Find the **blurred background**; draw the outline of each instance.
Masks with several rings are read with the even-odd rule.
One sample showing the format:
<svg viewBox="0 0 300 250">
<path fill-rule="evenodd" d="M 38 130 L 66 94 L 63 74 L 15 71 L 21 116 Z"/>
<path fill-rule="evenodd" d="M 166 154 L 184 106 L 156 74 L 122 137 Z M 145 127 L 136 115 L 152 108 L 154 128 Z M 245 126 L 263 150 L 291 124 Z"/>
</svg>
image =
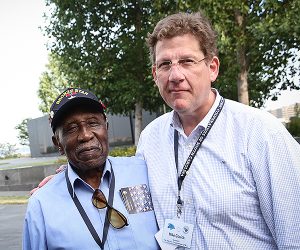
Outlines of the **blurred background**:
<svg viewBox="0 0 300 250">
<path fill-rule="evenodd" d="M 109 133 L 111 147 L 136 145 L 141 131 L 150 121 L 168 110 L 159 95 L 152 80 L 148 51 L 145 44 L 146 34 L 152 30 L 156 22 L 166 15 L 180 11 L 189 12 L 201 9 L 210 20 L 218 33 L 219 56 L 221 63 L 220 74 L 215 86 L 223 96 L 269 111 L 279 119 L 295 137 L 300 136 L 299 115 L 300 111 L 299 68 L 300 24 L 298 20 L 300 1 L 231 1 L 227 0 L 177 1 L 146 0 L 140 1 L 70 1 L 32 0 L 28 1 L 16 0 L 1 0 L 0 5 L 0 27 L 1 32 L 0 49 L 0 83 L 1 89 L 0 158 L 57 156 L 56 150 L 52 145 L 47 113 L 52 102 L 59 92 L 66 87 L 73 86 L 91 89 L 106 104 L 111 126 Z M 246 86 L 242 92 L 241 86 Z"/>
<path fill-rule="evenodd" d="M 45 176 L 55 173 L 55 169 L 67 160 L 63 157 L 59 156 L 51 141 L 52 134 L 48 122 L 48 111 L 52 102 L 60 91 L 67 87 L 80 87 L 92 90 L 108 106 L 110 155 L 134 155 L 136 143 L 143 128 L 156 117 L 169 110 L 160 97 L 152 79 L 148 51 L 145 44 L 146 33 L 151 32 L 158 20 L 171 13 L 196 11 L 201 9 L 211 21 L 218 34 L 218 45 L 221 64 L 219 77 L 214 85 L 223 96 L 270 112 L 281 121 L 298 141 L 300 136 L 300 85 L 299 81 L 300 41 L 300 0 L 263 0 L 259 1 L 207 0 L 129 0 L 117 1 L 59 0 L 0 0 L 0 105 L 1 109 L 0 138 L 0 249 L 21 249 L 21 240 L 23 220 L 30 189 L 36 186 Z"/>
</svg>

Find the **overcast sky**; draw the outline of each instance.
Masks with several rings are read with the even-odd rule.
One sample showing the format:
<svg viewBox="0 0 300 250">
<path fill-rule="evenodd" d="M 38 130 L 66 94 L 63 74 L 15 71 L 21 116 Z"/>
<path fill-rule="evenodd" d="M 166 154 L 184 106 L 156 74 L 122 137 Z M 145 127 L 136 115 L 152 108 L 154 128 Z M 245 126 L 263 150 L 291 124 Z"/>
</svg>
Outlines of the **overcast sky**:
<svg viewBox="0 0 300 250">
<path fill-rule="evenodd" d="M 1 34 L 0 45 L 0 82 L 1 92 L 0 103 L 1 111 L 0 134 L 0 143 L 18 143 L 16 127 L 24 118 L 37 118 L 43 114 L 38 110 L 39 101 L 37 94 L 39 79 L 47 63 L 47 57 L 48 53 L 45 45 L 46 41 L 38 27 L 43 25 L 43 14 L 45 10 L 45 4 L 43 0 L 0 0 L 0 30 Z M 277 108 L 281 106 L 295 103 L 296 101 L 300 102 L 300 91 L 295 91 L 291 92 L 287 90 L 287 94 L 283 94 L 277 102 L 267 102 L 267 109 Z"/>
<path fill-rule="evenodd" d="M 45 69 L 45 65 L 47 62 L 47 52 L 44 39 L 41 32 L 38 27 L 42 25 L 43 19 L 42 17 L 45 6 L 43 0 L 0 0 L 0 30 L 1 34 L 0 45 L 0 79 L 1 93 L 0 102 L 1 112 L 0 135 L 0 143 L 17 143 L 17 131 L 13 128 L 25 118 L 34 118 L 38 117 L 42 114 L 38 109 L 39 101 L 37 95 L 37 91 L 39 83 L 39 78 L 41 74 Z"/>
</svg>

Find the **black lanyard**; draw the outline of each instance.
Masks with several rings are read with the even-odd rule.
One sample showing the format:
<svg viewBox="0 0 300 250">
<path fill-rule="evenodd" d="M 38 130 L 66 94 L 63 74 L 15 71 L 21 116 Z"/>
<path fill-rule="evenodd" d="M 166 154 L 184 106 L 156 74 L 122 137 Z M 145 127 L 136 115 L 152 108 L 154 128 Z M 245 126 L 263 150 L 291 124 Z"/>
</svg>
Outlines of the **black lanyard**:
<svg viewBox="0 0 300 250">
<path fill-rule="evenodd" d="M 106 213 L 104 225 L 103 232 L 103 237 L 102 242 L 100 239 L 97 233 L 90 220 L 81 204 L 76 195 L 74 189 L 74 197 L 73 194 L 73 190 L 72 186 L 68 177 L 68 167 L 65 172 L 65 176 L 69 193 L 82 217 L 92 236 L 101 249 L 104 249 L 105 242 L 107 238 L 108 231 L 109 225 L 108 214 L 106 210 Z M 115 178 L 111 162 L 108 158 L 108 160 L 111 166 L 111 172 L 112 176 L 111 181 L 109 187 L 109 192 L 108 203 L 111 207 L 113 206 L 113 202 L 115 185 Z"/>
<path fill-rule="evenodd" d="M 219 103 L 206 128 L 202 131 L 193 148 L 185 163 L 181 172 L 179 176 L 178 177 L 178 190 L 177 211 L 177 217 L 179 218 L 182 212 L 183 201 L 181 199 L 180 194 L 183 181 L 185 178 L 194 158 L 213 125 L 217 119 L 224 105 L 225 101 L 225 100 L 222 96 Z M 174 150 L 176 168 L 178 173 L 178 132 L 175 128 L 174 131 Z"/>
</svg>

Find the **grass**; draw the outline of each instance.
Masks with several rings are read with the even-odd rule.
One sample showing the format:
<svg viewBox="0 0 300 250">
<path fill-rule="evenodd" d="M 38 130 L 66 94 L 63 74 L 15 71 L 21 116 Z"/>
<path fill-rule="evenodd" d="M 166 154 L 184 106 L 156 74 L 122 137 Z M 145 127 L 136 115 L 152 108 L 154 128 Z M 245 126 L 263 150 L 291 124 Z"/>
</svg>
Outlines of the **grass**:
<svg viewBox="0 0 300 250">
<path fill-rule="evenodd" d="M 30 196 L 0 196 L 0 205 L 15 204 L 27 204 L 29 197 Z"/>
</svg>

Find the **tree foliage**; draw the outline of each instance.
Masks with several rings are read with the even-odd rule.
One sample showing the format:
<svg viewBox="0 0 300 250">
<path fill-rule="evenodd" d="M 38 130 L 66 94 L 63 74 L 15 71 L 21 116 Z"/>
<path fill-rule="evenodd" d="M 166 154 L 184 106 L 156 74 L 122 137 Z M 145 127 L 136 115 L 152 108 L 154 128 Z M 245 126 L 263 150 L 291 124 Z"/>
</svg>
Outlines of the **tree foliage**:
<svg viewBox="0 0 300 250">
<path fill-rule="evenodd" d="M 44 31 L 50 38 L 49 47 L 55 58 L 52 67 L 52 73 L 46 72 L 42 77 L 39 95 L 45 104 L 41 107 L 44 112 L 48 111 L 49 105 L 57 94 L 54 89 L 60 89 L 60 83 L 89 89 L 96 93 L 107 105 L 109 113 L 118 114 L 127 114 L 134 110 L 136 116 L 141 107 L 150 111 L 158 111 L 162 104 L 162 100 L 152 80 L 151 72 L 145 40 L 147 34 L 162 17 L 180 11 L 196 11 L 200 9 L 208 16 L 219 35 L 218 45 L 221 64 L 219 77 L 215 84 L 223 96 L 237 101 L 239 96 L 249 96 L 250 104 L 258 107 L 262 106 L 265 100 L 271 96 L 275 100 L 282 89 L 299 89 L 299 82 L 295 80 L 300 73 L 299 68 L 300 24 L 298 20 L 298 15 L 300 8 L 300 0 L 267 0 L 261 1 L 247 0 L 179 0 L 175 1 L 163 0 L 94 1 L 80 0 L 47 0 L 50 11 Z"/>
<path fill-rule="evenodd" d="M 26 118 L 28 119 L 21 120 L 23 121 L 14 128 L 17 130 L 18 130 L 18 134 L 17 138 L 18 138 L 21 145 L 29 145 L 29 138 L 27 126 L 28 120 L 31 118 Z"/>
<path fill-rule="evenodd" d="M 180 11 L 196 11 L 201 9 L 211 21 L 218 34 L 218 41 L 219 55 L 221 64 L 219 76 L 215 84 L 220 91 L 222 95 L 230 99 L 243 101 L 239 99 L 239 95 L 247 95 L 247 99 L 250 99 L 250 105 L 258 107 L 262 106 L 267 98 L 271 97 L 275 101 L 281 90 L 290 89 L 300 89 L 299 80 L 300 72 L 299 68 L 300 62 L 300 23 L 298 20 L 298 14 L 300 10 L 300 1 L 296 0 L 266 0 L 262 1 L 250 0 L 203 0 L 199 1 L 195 0 L 179 0 L 171 6 L 171 1 L 155 1 L 160 15 L 165 15 Z M 247 82 L 241 86 L 241 82 Z"/>
<path fill-rule="evenodd" d="M 219 88 L 224 95 L 232 99 L 237 100 L 237 90 L 236 86 L 239 75 L 244 71 L 247 73 L 246 77 L 251 105 L 259 107 L 263 104 L 266 99 L 272 96 L 276 99 L 281 90 L 290 89 L 299 89 L 299 83 L 296 76 L 300 74 L 299 68 L 300 26 L 297 15 L 300 9 L 300 2 L 296 0 L 267 0 L 263 1 L 245 0 L 227 0 L 217 1 L 203 0 L 200 5 L 212 21 L 219 34 L 219 47 L 221 62 L 221 70 L 218 82 Z M 241 25 L 237 24 L 241 21 Z"/>
<path fill-rule="evenodd" d="M 0 143 L 0 158 L 13 158 L 18 156 L 17 151 L 16 145 L 15 144 L 5 143 Z"/>
<path fill-rule="evenodd" d="M 48 58 L 48 63 L 46 67 L 47 68 L 45 72 L 43 72 L 40 78 L 40 82 L 38 92 L 38 96 L 41 101 L 39 108 L 43 113 L 49 113 L 50 107 L 53 102 L 62 90 L 69 86 L 72 86 L 72 82 L 68 82 L 65 72 L 64 68 L 67 65 L 63 65 L 59 57 L 55 53 L 51 53 Z"/>
<path fill-rule="evenodd" d="M 300 117 L 293 117 L 289 120 L 291 121 L 287 124 L 287 128 L 290 133 L 295 137 L 300 137 Z"/>
<path fill-rule="evenodd" d="M 54 1 L 50 0 L 46 2 L 52 9 L 49 19 L 49 24 L 45 30 L 47 34 L 55 38 L 53 42 L 49 44 L 51 51 L 59 56 L 62 64 L 67 65 L 64 69 L 69 81 L 72 82 L 78 86 L 92 90 L 107 104 L 110 112 L 117 114 L 127 114 L 135 108 L 135 104 L 140 102 L 146 110 L 157 111 L 157 108 L 162 102 L 155 88 L 150 74 L 151 70 L 148 62 L 147 51 L 144 41 L 147 33 L 152 27 L 151 16 L 149 12 L 151 9 L 151 1 L 87 1 L 83 0 L 79 1 Z"/>
<path fill-rule="evenodd" d="M 64 0 L 60 1 L 48 0 L 47 3 L 51 10 L 48 24 L 45 29 L 46 34 L 54 38 L 49 45 L 52 52 L 58 55 L 62 64 L 67 66 L 64 69 L 69 81 L 80 87 L 92 90 L 108 107 L 108 112 L 115 114 L 128 114 L 134 110 L 135 116 L 135 143 L 137 143 L 142 127 L 142 108 L 151 111 L 157 111 L 162 102 L 158 92 L 154 86 L 150 72 L 151 68 L 149 64 L 145 42 L 145 37 L 153 25 L 152 17 L 155 16 L 152 8 L 152 1 L 148 0 L 132 1 L 108 1 Z"/>
<path fill-rule="evenodd" d="M 300 137 L 300 104 L 298 103 L 296 103 L 294 109 L 295 112 L 295 116 L 293 117 L 291 117 L 290 121 L 287 125 L 287 128 L 290 133 L 295 137 Z"/>
</svg>

